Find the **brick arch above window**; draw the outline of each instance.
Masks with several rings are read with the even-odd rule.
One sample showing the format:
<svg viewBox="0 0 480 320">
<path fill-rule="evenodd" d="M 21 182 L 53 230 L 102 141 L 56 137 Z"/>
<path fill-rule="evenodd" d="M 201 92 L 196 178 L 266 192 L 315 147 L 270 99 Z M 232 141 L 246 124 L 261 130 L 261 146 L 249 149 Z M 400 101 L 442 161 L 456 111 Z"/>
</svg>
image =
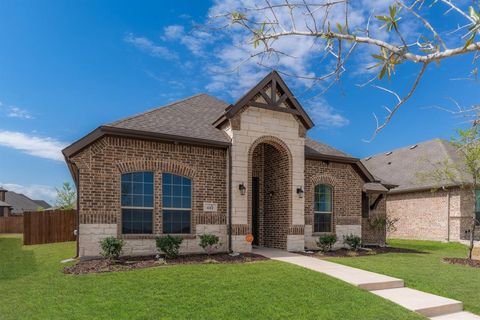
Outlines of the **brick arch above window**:
<svg viewBox="0 0 480 320">
<path fill-rule="evenodd" d="M 165 161 L 142 159 L 139 159 L 122 162 L 115 163 L 120 173 L 123 173 L 139 171 L 156 171 L 167 172 L 191 178 L 195 178 L 197 171 L 193 168 L 183 163 L 176 161 Z"/>
<path fill-rule="evenodd" d="M 321 174 L 323 175 L 315 175 L 310 178 L 309 181 L 310 186 L 313 188 L 317 185 L 321 184 L 325 184 L 328 185 L 334 189 L 336 184 L 336 179 L 333 177 L 329 175 Z"/>
</svg>

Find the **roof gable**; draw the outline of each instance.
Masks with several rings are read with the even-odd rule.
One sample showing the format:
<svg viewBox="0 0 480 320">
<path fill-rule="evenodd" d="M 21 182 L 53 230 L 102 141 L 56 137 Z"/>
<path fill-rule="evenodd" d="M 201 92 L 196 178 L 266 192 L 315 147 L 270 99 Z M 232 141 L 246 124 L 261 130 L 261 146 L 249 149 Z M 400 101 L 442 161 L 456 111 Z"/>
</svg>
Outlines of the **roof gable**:
<svg viewBox="0 0 480 320">
<path fill-rule="evenodd" d="M 421 179 L 421 174 L 427 174 L 433 170 L 444 161 L 448 161 L 461 167 L 462 162 L 459 154 L 455 146 L 448 141 L 440 139 L 434 139 L 428 141 L 382 153 L 363 159 L 362 162 L 374 176 L 387 183 L 398 185 L 392 192 L 400 192 L 414 190 L 425 190 L 444 186 L 459 185 L 465 183 L 469 183 L 467 177 L 462 177 L 461 172 L 456 175 L 461 178 L 457 183 L 444 179 L 440 179 L 437 181 L 430 179 Z"/>
<path fill-rule="evenodd" d="M 276 71 L 272 71 L 253 88 L 249 91 L 233 105 L 229 106 L 224 114 L 213 123 L 218 127 L 227 119 L 231 119 L 245 107 L 254 107 L 292 114 L 304 125 L 307 130 L 314 126 L 313 122 L 294 96 L 284 81 Z"/>
</svg>

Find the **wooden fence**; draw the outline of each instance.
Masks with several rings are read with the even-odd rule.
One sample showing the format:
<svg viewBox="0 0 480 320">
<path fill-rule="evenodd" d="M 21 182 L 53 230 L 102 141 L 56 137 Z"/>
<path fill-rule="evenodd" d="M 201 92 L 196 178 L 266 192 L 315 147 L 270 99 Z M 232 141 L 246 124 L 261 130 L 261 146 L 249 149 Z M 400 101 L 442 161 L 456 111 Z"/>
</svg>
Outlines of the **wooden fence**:
<svg viewBox="0 0 480 320">
<path fill-rule="evenodd" d="M 70 241 L 75 241 L 77 237 L 73 234 L 76 227 L 76 210 L 46 210 L 48 211 L 28 212 L 24 213 L 23 237 L 24 241 L 24 245 L 40 244 Z"/>
<path fill-rule="evenodd" d="M 0 217 L 0 234 L 3 233 L 22 233 L 23 231 L 23 217 L 21 216 L 7 216 L 3 217 Z"/>
</svg>

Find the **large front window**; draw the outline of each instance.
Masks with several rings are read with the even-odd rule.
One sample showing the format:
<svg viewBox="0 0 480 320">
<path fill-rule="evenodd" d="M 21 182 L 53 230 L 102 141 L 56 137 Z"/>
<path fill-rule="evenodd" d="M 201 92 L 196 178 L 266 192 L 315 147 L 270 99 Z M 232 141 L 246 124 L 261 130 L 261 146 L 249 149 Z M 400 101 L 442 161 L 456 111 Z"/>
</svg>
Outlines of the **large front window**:
<svg viewBox="0 0 480 320">
<path fill-rule="evenodd" d="M 169 173 L 162 173 L 162 192 L 163 214 L 163 233 L 172 234 L 187 234 L 191 233 L 191 220 L 192 198 L 192 184 L 191 179 L 181 176 Z"/>
<path fill-rule="evenodd" d="M 332 232 L 332 190 L 331 186 L 324 184 L 320 184 L 315 186 L 314 203 L 314 232 Z"/>
<path fill-rule="evenodd" d="M 122 221 L 122 234 L 153 234 L 153 172 L 134 172 L 122 174 L 121 181 L 121 199 Z"/>
</svg>

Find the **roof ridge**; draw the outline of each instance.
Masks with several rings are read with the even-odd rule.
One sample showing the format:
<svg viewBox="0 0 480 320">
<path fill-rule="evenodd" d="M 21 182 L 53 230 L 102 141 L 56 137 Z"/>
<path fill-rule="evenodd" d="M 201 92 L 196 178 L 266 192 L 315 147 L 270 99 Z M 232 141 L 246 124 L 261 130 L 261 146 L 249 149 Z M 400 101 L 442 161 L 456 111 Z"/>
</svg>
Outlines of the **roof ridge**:
<svg viewBox="0 0 480 320">
<path fill-rule="evenodd" d="M 429 139 L 431 140 L 426 140 L 419 142 L 407 145 L 393 149 L 391 149 L 371 155 L 362 158 L 363 161 L 364 160 L 368 158 L 374 158 L 382 155 L 388 153 L 399 152 L 397 151 L 409 149 L 413 146 L 415 146 L 422 145 L 426 143 L 431 142 L 438 140 L 440 142 L 446 141 L 449 142 L 445 139 L 444 139 L 436 137 L 437 138 Z"/>
<path fill-rule="evenodd" d="M 206 93 L 199 93 L 179 100 L 174 101 L 165 105 L 159 106 L 149 110 L 138 113 L 122 119 L 106 124 L 105 126 L 112 126 L 117 125 L 125 121 L 127 121 L 137 117 L 147 115 L 154 112 L 159 110 L 160 109 L 168 107 L 171 107 L 175 105 L 195 98 L 204 95 L 209 96 L 211 96 Z"/>
</svg>

